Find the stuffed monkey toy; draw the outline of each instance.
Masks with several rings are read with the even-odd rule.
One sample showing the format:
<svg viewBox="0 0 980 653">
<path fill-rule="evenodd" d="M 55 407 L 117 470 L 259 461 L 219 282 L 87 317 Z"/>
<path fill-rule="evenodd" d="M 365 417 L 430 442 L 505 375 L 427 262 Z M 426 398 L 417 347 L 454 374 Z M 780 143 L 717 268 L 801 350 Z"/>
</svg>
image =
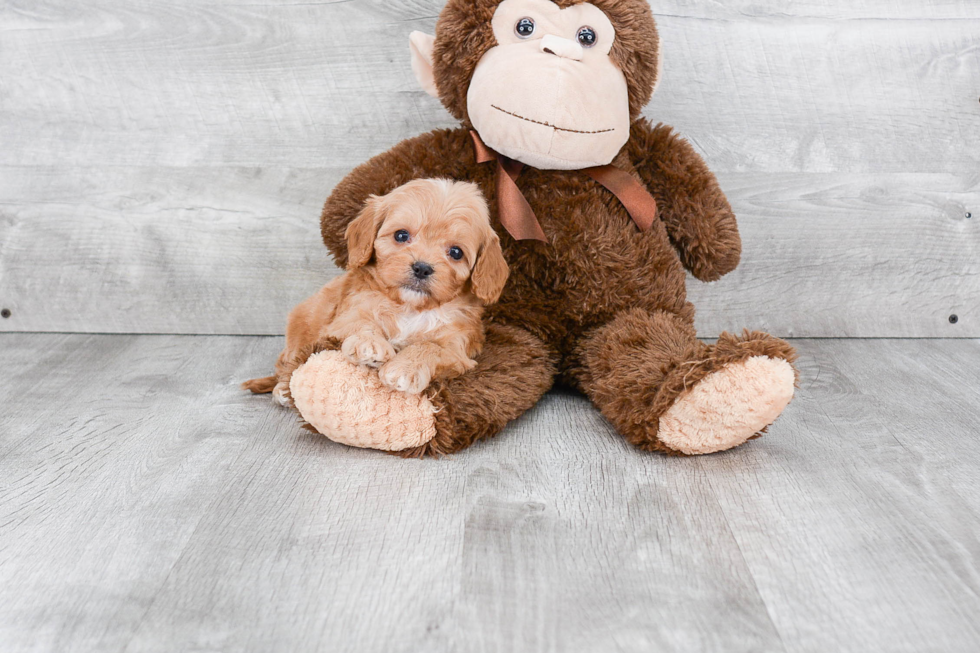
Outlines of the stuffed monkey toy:
<svg viewBox="0 0 980 653">
<path fill-rule="evenodd" d="M 380 196 L 413 179 L 441 177 L 476 182 L 491 205 L 493 222 L 512 273 L 502 296 L 485 314 L 486 344 L 475 368 L 456 378 L 433 383 L 422 395 L 407 395 L 380 385 L 376 372 L 348 363 L 334 342 L 323 342 L 296 361 L 290 388 L 295 407 L 308 425 L 334 441 L 412 456 L 453 453 L 494 434 L 535 404 L 557 381 L 583 391 L 628 442 L 643 450 L 692 455 L 727 450 L 763 433 L 792 399 L 796 378 L 792 346 L 765 333 L 723 334 L 714 345 L 700 343 L 693 328 L 694 308 L 686 299 L 685 268 L 701 281 L 712 282 L 736 267 L 742 250 L 735 217 L 713 174 L 692 147 L 665 125 L 653 125 L 640 115 L 660 76 L 660 41 L 647 0 L 449 0 L 438 20 L 434 37 L 417 32 L 410 36 L 412 67 L 421 86 L 462 123 L 458 129 L 438 130 L 404 141 L 355 169 L 334 190 L 321 213 L 322 238 L 340 266 L 347 265 L 345 230 L 372 195 Z"/>
</svg>

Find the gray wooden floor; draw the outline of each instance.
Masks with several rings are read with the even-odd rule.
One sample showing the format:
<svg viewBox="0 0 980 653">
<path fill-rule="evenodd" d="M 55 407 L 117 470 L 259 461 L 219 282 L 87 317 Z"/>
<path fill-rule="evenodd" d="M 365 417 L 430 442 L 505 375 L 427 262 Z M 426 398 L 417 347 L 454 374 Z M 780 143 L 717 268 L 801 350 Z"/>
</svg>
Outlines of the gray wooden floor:
<svg viewBox="0 0 980 653">
<path fill-rule="evenodd" d="M 980 449 L 977 445 L 980 340 L 799 340 L 803 383 L 797 398 L 770 435 L 730 453 L 687 459 L 644 454 L 628 448 L 582 397 L 558 391 L 494 440 L 443 460 L 408 461 L 333 444 L 299 429 L 290 414 L 236 389 L 240 379 L 266 372 L 281 343 L 278 338 L 3 334 L 0 427 L 0 651 L 24 651 L 725 651 L 977 651 L 980 647 Z"/>
</svg>

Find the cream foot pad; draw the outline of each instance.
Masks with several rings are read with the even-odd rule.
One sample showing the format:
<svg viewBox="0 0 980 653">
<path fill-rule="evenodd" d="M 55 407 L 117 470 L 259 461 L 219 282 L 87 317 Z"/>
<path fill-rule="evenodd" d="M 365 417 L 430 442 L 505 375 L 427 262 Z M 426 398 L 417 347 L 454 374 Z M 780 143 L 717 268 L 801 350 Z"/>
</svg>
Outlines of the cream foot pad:
<svg viewBox="0 0 980 653">
<path fill-rule="evenodd" d="M 381 384 L 376 370 L 352 364 L 338 351 L 324 351 L 314 355 L 293 373 L 290 384 L 290 391 L 296 408 L 304 420 L 329 439 L 350 446 L 391 451 L 398 451 L 423 445 L 435 436 L 435 408 L 424 395 L 416 395 L 395 391 Z"/>
<path fill-rule="evenodd" d="M 775 420 L 793 397 L 795 380 L 793 368 L 787 361 L 757 355 L 742 362 L 730 364 L 706 377 L 675 402 L 660 418 L 658 436 L 661 441 L 672 449 L 688 454 L 707 454 L 732 448 L 743 443 Z"/>
</svg>

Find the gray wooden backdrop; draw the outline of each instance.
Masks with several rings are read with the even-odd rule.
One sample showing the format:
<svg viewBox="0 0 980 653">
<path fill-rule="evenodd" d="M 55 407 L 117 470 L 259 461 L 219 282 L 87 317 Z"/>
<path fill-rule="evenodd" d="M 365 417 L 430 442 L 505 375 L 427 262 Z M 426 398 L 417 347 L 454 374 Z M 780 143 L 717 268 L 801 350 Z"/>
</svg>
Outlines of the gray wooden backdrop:
<svg viewBox="0 0 980 653">
<path fill-rule="evenodd" d="M 418 89 L 410 71 L 407 38 L 412 29 L 432 30 L 443 0 L 365 0 L 255 3 L 224 0 L 0 0 L 0 306 L 10 311 L 0 330 L 228 334 L 281 334 L 288 309 L 336 273 L 318 239 L 318 209 L 335 183 L 353 166 L 416 133 L 455 124 L 439 104 Z M 740 217 L 746 250 L 740 270 L 715 285 L 690 284 L 702 336 L 748 325 L 786 336 L 980 336 L 980 3 L 973 0 L 876 0 L 730 1 L 654 0 L 666 54 L 665 78 L 645 115 L 677 126 L 717 172 Z"/>
</svg>

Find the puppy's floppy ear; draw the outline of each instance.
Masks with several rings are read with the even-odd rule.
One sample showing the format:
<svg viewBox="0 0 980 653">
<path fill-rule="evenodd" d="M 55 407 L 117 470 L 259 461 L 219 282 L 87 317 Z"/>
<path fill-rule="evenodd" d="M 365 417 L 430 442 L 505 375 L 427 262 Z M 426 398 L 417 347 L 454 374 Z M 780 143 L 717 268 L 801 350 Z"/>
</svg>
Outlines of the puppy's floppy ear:
<svg viewBox="0 0 980 653">
<path fill-rule="evenodd" d="M 348 262 L 347 269 L 352 270 L 366 265 L 372 257 L 374 252 L 374 242 L 385 217 L 386 209 L 382 197 L 372 195 L 367 200 L 364 207 L 360 213 L 348 226 L 345 233 L 348 251 Z"/>
<path fill-rule="evenodd" d="M 490 229 L 490 232 L 483 243 L 471 276 L 471 285 L 476 296 L 486 305 L 492 304 L 498 300 L 503 290 L 509 275 L 509 269 L 503 255 L 498 236 Z"/>
</svg>

